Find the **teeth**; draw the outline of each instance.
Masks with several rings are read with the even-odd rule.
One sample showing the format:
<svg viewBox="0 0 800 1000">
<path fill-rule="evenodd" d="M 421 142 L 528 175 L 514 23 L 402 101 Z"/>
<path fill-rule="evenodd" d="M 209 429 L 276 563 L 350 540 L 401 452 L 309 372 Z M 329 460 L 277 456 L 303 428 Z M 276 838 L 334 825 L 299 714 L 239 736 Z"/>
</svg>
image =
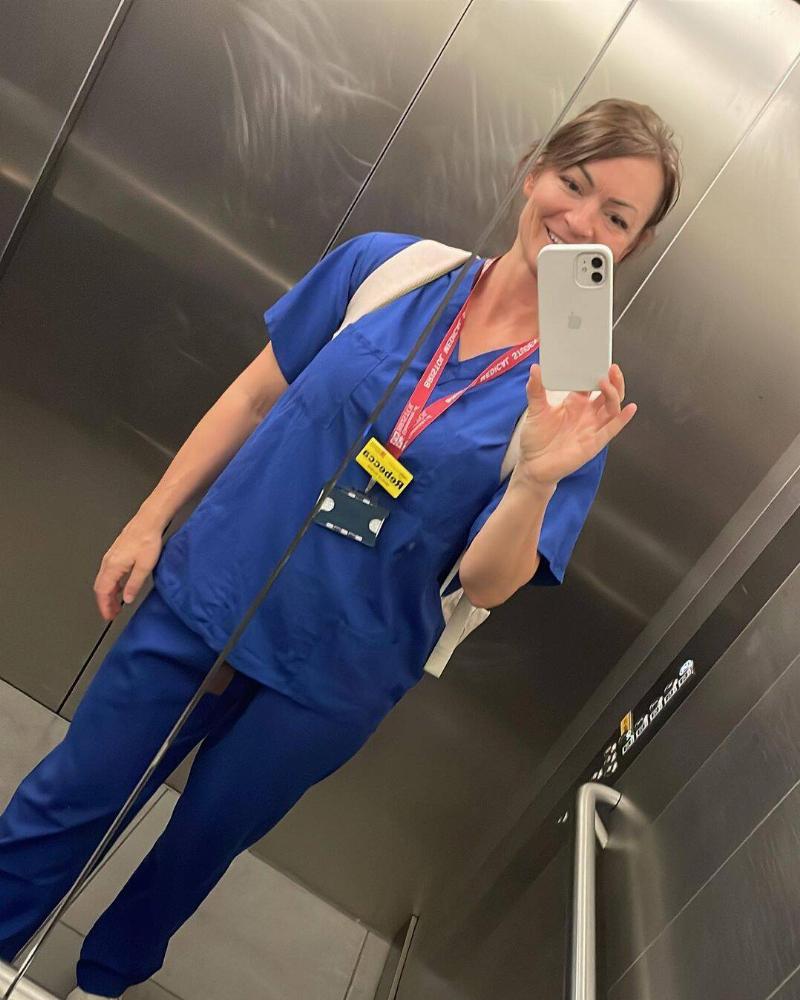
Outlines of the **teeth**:
<svg viewBox="0 0 800 1000">
<path fill-rule="evenodd" d="M 547 229 L 546 229 L 551 243 L 562 243 L 563 241 L 559 239 Z"/>
</svg>

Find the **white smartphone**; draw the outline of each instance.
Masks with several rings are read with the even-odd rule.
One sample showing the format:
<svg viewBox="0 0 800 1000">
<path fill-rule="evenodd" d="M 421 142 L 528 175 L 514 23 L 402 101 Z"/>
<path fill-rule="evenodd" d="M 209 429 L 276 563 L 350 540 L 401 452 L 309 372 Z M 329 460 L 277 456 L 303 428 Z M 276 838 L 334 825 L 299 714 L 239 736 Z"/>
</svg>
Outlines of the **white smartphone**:
<svg viewBox="0 0 800 1000">
<path fill-rule="evenodd" d="M 608 375 L 612 354 L 613 260 L 611 249 L 603 244 L 547 244 L 538 254 L 538 303 L 540 350 L 539 358 L 544 388 L 552 390 L 575 391 L 598 391 L 600 379 Z"/>
</svg>

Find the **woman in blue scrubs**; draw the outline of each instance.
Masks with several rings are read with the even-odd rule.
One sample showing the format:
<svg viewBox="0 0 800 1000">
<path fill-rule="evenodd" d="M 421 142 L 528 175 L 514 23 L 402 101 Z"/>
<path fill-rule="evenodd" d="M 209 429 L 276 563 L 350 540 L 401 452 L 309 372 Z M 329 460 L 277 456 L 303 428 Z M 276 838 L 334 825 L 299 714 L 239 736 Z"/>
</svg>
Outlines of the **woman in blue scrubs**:
<svg viewBox="0 0 800 1000">
<path fill-rule="evenodd" d="M 229 656 L 229 684 L 204 696 L 141 796 L 139 807 L 198 742 L 204 742 L 163 836 L 83 942 L 77 996 L 115 997 L 160 969 L 170 937 L 204 899 L 236 856 L 263 836 L 309 788 L 353 756 L 401 696 L 416 683 L 443 628 L 439 585 L 465 546 L 459 581 L 476 606 L 495 607 L 526 583 L 558 585 L 599 484 L 609 442 L 633 417 L 636 406 L 625 405 L 623 372 L 613 364 L 596 401 L 576 392 L 560 408 L 548 405 L 534 354 L 502 376 L 469 389 L 415 438 L 400 458 L 414 480 L 396 499 L 376 487 L 372 495 L 389 513 L 373 548 L 313 523 Z M 282 555 L 458 273 L 451 272 L 352 323 L 333 341 L 351 296 L 371 272 L 418 237 L 376 232 L 351 239 L 330 253 L 264 314 L 270 343 L 201 421 L 148 499 L 106 554 L 95 584 L 98 606 L 107 620 L 133 598 L 152 569 L 155 584 L 94 676 L 63 742 L 23 781 L 0 821 L 0 958 L 10 961 L 70 886 Z M 513 247 L 493 264 L 476 260 L 370 431 L 385 445 L 443 340 L 460 315 L 461 333 L 427 404 L 466 388 L 510 348 L 535 338 L 537 328 L 536 256 L 548 240 L 606 243 L 617 264 L 653 239 L 655 226 L 671 208 L 679 190 L 678 154 L 663 123 L 648 107 L 604 100 L 558 130 L 524 187 L 526 201 Z M 511 477 L 499 486 L 500 468 L 512 430 L 527 405 L 520 459 Z M 213 480 L 201 503 L 161 552 L 161 532 L 179 507 Z M 371 477 L 354 462 L 339 484 L 363 491 Z"/>
</svg>

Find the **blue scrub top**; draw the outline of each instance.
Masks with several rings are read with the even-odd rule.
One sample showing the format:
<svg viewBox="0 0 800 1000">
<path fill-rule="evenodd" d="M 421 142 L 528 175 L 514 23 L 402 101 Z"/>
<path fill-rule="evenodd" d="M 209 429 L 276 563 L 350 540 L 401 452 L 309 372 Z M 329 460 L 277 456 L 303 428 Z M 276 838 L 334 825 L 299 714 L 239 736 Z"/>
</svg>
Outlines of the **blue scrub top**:
<svg viewBox="0 0 800 1000">
<path fill-rule="evenodd" d="M 502 461 L 515 424 L 524 409 L 529 365 L 522 363 L 510 373 L 466 394 L 413 442 L 401 459 L 415 479 L 396 501 L 376 485 L 372 495 L 391 512 L 373 549 L 312 524 L 227 659 L 235 668 L 307 706 L 339 718 L 382 717 L 422 675 L 425 661 L 444 627 L 438 588 L 462 551 L 475 536 L 504 495 L 506 484 L 498 485 Z M 458 273 L 458 269 L 365 316 L 331 340 L 357 287 L 377 266 L 420 237 L 378 232 L 355 237 L 332 251 L 265 313 L 268 335 L 289 388 L 239 450 L 182 527 L 167 541 L 154 572 L 155 587 L 177 615 L 214 649 L 221 650 L 265 582 Z M 599 485 L 607 449 L 560 483 L 547 507 L 538 547 L 542 557 L 533 584 L 558 585 Z M 384 444 L 423 371 L 466 298 L 483 261 L 476 259 L 375 424 L 373 432 Z M 494 350 L 460 363 L 454 351 L 431 400 L 468 385 L 502 350 Z M 363 490 L 370 477 L 353 461 L 338 483 Z"/>
</svg>

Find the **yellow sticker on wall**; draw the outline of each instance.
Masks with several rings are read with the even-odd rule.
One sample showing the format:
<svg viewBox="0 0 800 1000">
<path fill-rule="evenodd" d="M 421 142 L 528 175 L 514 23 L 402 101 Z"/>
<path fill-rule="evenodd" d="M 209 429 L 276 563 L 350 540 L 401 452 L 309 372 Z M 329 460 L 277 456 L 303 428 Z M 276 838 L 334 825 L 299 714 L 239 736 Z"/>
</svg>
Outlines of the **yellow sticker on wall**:
<svg viewBox="0 0 800 1000">
<path fill-rule="evenodd" d="M 397 498 L 412 480 L 414 476 L 373 436 L 364 446 L 356 458 L 357 463 L 363 468 L 393 497 Z"/>
</svg>

